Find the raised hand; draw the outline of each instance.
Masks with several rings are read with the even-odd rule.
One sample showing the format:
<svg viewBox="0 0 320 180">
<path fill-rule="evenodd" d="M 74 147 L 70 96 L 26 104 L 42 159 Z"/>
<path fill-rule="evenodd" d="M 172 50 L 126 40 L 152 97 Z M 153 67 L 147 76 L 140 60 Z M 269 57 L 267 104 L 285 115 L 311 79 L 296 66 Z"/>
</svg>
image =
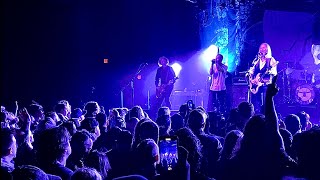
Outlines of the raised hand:
<svg viewBox="0 0 320 180">
<path fill-rule="evenodd" d="M 15 101 L 15 116 L 19 115 L 18 114 L 18 110 L 19 108 L 18 103 L 19 102 Z"/>
<path fill-rule="evenodd" d="M 23 108 L 23 109 L 19 111 L 19 117 L 25 122 L 31 122 L 32 120 L 32 119 L 26 108 Z"/>
<path fill-rule="evenodd" d="M 279 89 L 277 86 L 277 84 L 276 84 L 278 76 L 274 76 L 272 79 L 272 83 L 268 85 L 266 93 L 267 98 L 268 97 L 273 97 L 278 93 Z"/>
</svg>

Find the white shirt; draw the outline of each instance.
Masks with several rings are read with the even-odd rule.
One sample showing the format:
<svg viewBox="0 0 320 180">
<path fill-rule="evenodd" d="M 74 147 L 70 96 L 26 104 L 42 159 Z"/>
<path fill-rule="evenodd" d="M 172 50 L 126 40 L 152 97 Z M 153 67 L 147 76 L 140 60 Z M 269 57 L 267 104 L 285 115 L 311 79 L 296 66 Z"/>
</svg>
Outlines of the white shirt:
<svg viewBox="0 0 320 180">
<path fill-rule="evenodd" d="M 277 67 L 278 61 L 277 61 L 272 57 L 270 61 L 270 67 L 271 65 L 270 74 L 275 75 L 277 75 Z M 249 74 L 252 74 L 250 75 L 254 74 L 254 69 L 257 63 L 259 63 L 259 66 L 260 70 L 266 65 L 266 61 L 263 62 L 261 59 L 257 61 L 252 65 L 254 66 L 250 67 L 249 72 Z"/>
<path fill-rule="evenodd" d="M 280 62 L 276 61 L 273 57 L 270 60 L 270 65 L 271 69 L 269 70 L 270 74 L 274 76 L 277 75 L 277 64 Z M 253 65 L 249 70 L 250 71 L 248 71 L 250 75 L 253 75 L 254 73 L 255 65 L 256 67 L 257 63 L 260 63 L 259 66 L 260 71 L 266 64 L 266 61 L 263 62 L 260 58 L 260 60 L 256 61 Z M 269 79 L 270 80 L 264 83 L 268 84 L 271 84 L 272 79 L 273 78 Z M 254 76 L 253 78 L 255 78 Z"/>
<path fill-rule="evenodd" d="M 266 62 L 267 61 L 262 61 L 260 60 L 259 68 L 260 70 L 265 66 Z"/>
<path fill-rule="evenodd" d="M 221 70 L 219 71 L 216 64 L 213 64 L 211 67 L 210 72 L 212 81 L 211 83 L 210 90 L 213 91 L 219 91 L 226 90 L 225 80 L 227 71 L 227 66 L 223 64 L 221 66 Z"/>
</svg>

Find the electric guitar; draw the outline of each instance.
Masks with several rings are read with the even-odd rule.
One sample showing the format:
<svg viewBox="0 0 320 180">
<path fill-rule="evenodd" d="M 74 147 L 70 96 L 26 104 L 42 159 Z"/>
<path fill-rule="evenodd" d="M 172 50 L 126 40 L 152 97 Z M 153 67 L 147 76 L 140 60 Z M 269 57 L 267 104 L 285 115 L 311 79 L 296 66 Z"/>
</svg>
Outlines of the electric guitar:
<svg viewBox="0 0 320 180">
<path fill-rule="evenodd" d="M 163 84 L 156 88 L 156 96 L 157 98 L 161 98 L 165 92 L 167 87 L 170 85 L 174 84 L 175 80 L 180 79 L 177 77 L 173 78 L 175 79 L 170 80 L 167 84 Z"/>
<path fill-rule="evenodd" d="M 264 84 L 270 80 L 271 79 L 266 80 L 265 81 L 265 76 L 270 74 L 268 70 L 266 72 L 262 74 L 260 73 L 259 72 L 253 80 L 250 76 L 249 81 L 249 88 L 251 93 L 256 94 L 257 94 L 258 91 L 260 87 L 264 85 Z M 279 62 L 277 62 L 272 66 L 270 67 L 275 67 Z M 272 77 L 270 77 L 271 78 L 272 80 Z"/>
<path fill-rule="evenodd" d="M 262 82 L 261 73 L 258 73 L 254 79 L 250 79 L 249 82 L 250 82 L 249 84 L 250 92 L 254 94 L 258 94 L 257 93 L 259 89 L 264 83 Z"/>
</svg>

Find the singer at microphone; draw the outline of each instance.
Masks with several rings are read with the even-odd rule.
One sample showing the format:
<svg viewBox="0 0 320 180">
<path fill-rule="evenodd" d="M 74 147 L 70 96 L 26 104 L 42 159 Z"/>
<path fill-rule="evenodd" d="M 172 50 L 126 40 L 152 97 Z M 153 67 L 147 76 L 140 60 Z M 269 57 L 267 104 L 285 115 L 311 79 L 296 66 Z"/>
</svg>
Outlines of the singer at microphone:
<svg viewBox="0 0 320 180">
<path fill-rule="evenodd" d="M 249 82 L 251 97 L 251 101 L 256 109 L 258 114 L 259 113 L 263 113 L 263 108 L 266 90 L 267 85 L 270 84 L 273 76 L 277 75 L 277 65 L 278 63 L 272 56 L 270 45 L 266 43 L 262 43 L 259 48 L 259 50 L 255 58 L 252 63 L 252 65 L 248 71 L 249 78 Z"/>
<path fill-rule="evenodd" d="M 221 54 L 217 54 L 216 58 L 212 60 L 212 64 L 210 68 L 211 83 L 210 88 L 208 102 L 208 111 L 213 111 L 215 110 L 221 113 L 225 113 L 226 109 L 226 85 L 225 80 L 227 76 L 227 69 L 228 69 L 227 65 L 226 65 L 222 63 L 223 59 L 223 55 Z"/>
</svg>

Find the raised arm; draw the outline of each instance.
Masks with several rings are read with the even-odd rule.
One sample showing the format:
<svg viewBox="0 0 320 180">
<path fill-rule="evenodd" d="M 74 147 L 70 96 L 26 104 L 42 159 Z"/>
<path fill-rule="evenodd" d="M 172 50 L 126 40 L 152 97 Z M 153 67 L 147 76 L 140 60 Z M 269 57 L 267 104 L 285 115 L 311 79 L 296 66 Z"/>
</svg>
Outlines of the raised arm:
<svg viewBox="0 0 320 180">
<path fill-rule="evenodd" d="M 32 120 L 31 116 L 28 112 L 26 108 L 23 108 L 19 113 L 19 117 L 20 117 L 23 123 L 23 124 L 20 130 L 20 133 L 28 133 L 30 131 Z"/>
<path fill-rule="evenodd" d="M 272 83 L 268 85 L 266 93 L 265 102 L 265 112 L 266 122 L 267 126 L 274 130 L 278 131 L 279 129 L 277 113 L 276 112 L 274 102 L 274 96 L 278 93 L 279 89 L 278 89 L 276 84 L 277 78 L 279 76 L 274 76 L 272 79 Z"/>
<path fill-rule="evenodd" d="M 18 103 L 19 102 L 15 101 L 15 115 L 17 118 L 18 114 L 18 108 L 19 110 L 18 106 Z"/>
</svg>

